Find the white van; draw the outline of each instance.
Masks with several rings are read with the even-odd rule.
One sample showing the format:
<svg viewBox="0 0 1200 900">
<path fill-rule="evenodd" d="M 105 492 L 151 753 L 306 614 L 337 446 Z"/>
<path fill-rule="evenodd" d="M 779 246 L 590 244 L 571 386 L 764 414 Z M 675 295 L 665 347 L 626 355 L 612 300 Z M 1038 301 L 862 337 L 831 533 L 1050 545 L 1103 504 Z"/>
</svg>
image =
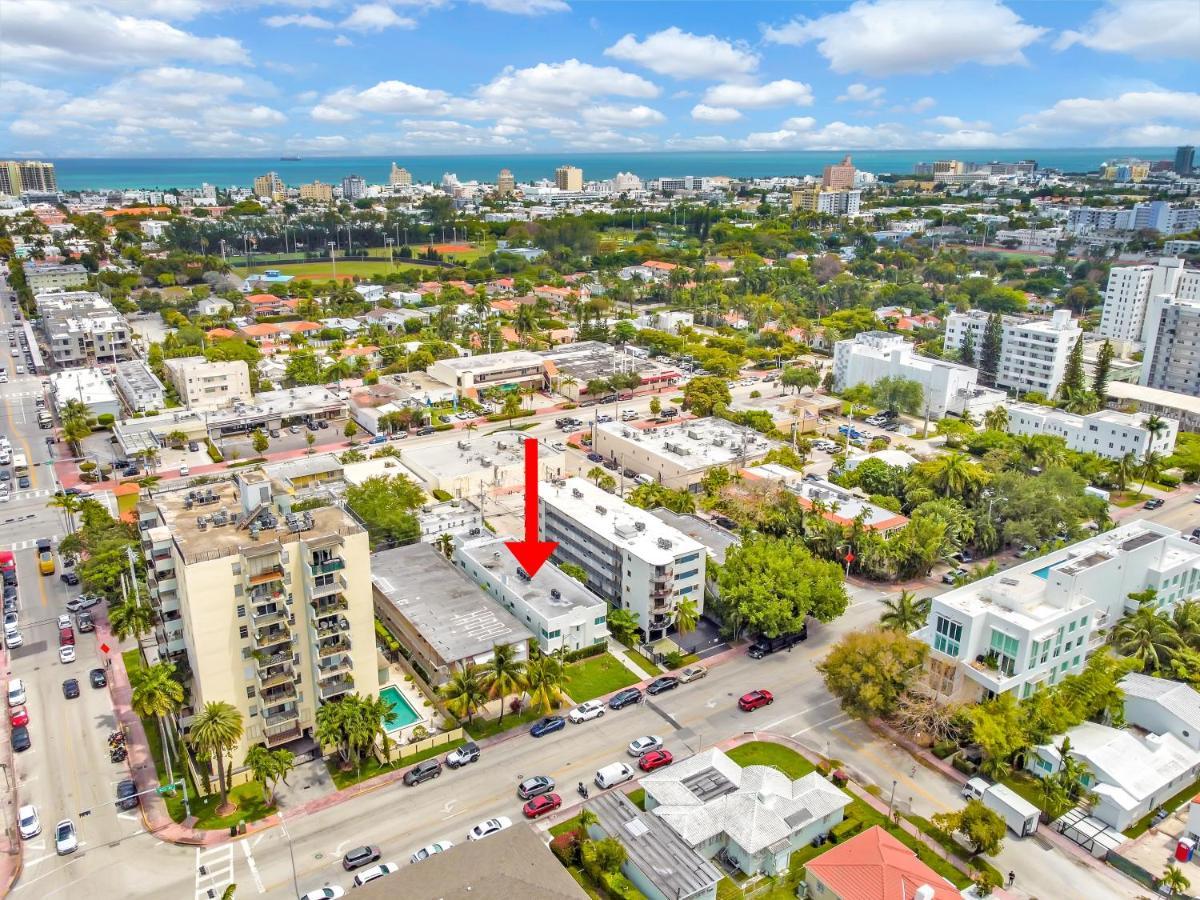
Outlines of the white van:
<svg viewBox="0 0 1200 900">
<path fill-rule="evenodd" d="M 9 682 L 8 689 L 8 704 L 10 707 L 23 706 L 26 702 L 26 690 L 22 680 L 18 678 L 14 678 Z"/>
<path fill-rule="evenodd" d="M 647 474 L 637 474 L 634 478 L 635 483 L 639 485 L 652 485 L 656 483 L 654 478 Z"/>
<path fill-rule="evenodd" d="M 603 790 L 631 780 L 634 776 L 634 769 L 624 762 L 611 764 L 597 771 L 594 780 L 596 785 Z"/>
</svg>

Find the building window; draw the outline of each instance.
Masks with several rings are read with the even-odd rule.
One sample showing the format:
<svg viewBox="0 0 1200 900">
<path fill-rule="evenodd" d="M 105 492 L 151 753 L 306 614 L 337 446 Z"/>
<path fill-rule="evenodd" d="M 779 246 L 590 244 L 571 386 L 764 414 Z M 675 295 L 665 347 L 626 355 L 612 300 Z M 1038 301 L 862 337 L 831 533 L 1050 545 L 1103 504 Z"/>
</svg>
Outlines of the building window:
<svg viewBox="0 0 1200 900">
<path fill-rule="evenodd" d="M 248 627 L 243 625 L 239 627 L 239 636 L 243 639 L 248 638 Z"/>
<path fill-rule="evenodd" d="M 1043 772 L 1050 773 L 1053 771 L 1053 765 L 1044 759 L 1039 757 L 1036 762 L 1037 768 Z"/>
<path fill-rule="evenodd" d="M 248 698 L 253 698 L 255 694 L 255 688 L 252 686 L 248 686 L 246 689 L 246 694 Z"/>
<path fill-rule="evenodd" d="M 606 616 L 600 616 L 594 619 L 594 625 L 604 625 L 606 622 Z"/>
<path fill-rule="evenodd" d="M 962 631 L 962 625 L 940 615 L 938 615 L 935 624 L 935 632 L 934 649 L 947 655 L 957 657 L 959 653 Z"/>
<path fill-rule="evenodd" d="M 245 618 L 246 614 L 246 607 L 243 605 L 239 605 L 237 608 L 237 618 Z"/>
</svg>

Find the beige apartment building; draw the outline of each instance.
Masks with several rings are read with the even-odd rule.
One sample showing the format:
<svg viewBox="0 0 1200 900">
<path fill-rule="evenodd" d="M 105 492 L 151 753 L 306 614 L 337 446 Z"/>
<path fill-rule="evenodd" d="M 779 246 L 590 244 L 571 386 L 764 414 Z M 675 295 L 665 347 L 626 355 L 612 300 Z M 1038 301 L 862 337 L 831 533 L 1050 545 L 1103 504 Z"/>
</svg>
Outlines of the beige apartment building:
<svg viewBox="0 0 1200 900">
<path fill-rule="evenodd" d="M 299 187 L 299 195 L 301 200 L 311 200 L 325 202 L 332 202 L 333 198 L 333 186 L 329 184 L 325 184 L 316 180 L 309 184 L 304 184 Z"/>
<path fill-rule="evenodd" d="M 164 360 L 169 378 L 181 401 L 187 408 L 195 410 L 209 410 L 227 407 L 238 401 L 249 401 L 252 397 L 247 363 L 242 360 L 210 362 L 203 357 L 184 357 Z"/>
<path fill-rule="evenodd" d="M 226 701 L 243 715 L 244 737 L 231 756 L 238 766 L 249 747 L 261 742 L 272 749 L 312 735 L 318 706 L 353 692 L 374 697 L 378 692 L 370 559 L 367 533 L 339 507 L 324 507 L 297 514 L 285 513 L 286 496 L 276 505 L 271 480 L 260 469 L 239 473 L 235 481 L 157 494 L 137 507 L 151 599 L 162 621 L 157 631 L 159 658 L 186 659 L 191 675 L 191 706 L 181 711 L 180 724 L 186 731 L 191 717 L 208 701 Z"/>
<path fill-rule="evenodd" d="M 583 172 L 580 168 L 568 165 L 557 167 L 555 174 L 556 187 L 560 190 L 574 192 L 579 192 L 583 190 Z"/>
</svg>

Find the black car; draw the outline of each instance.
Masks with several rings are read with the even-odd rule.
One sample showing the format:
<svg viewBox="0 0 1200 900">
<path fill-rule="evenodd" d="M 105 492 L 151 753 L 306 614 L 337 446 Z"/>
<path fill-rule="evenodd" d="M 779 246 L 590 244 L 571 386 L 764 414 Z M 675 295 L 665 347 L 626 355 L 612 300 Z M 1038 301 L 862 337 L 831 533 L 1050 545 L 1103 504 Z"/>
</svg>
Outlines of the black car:
<svg viewBox="0 0 1200 900">
<path fill-rule="evenodd" d="M 96 668 L 89 671 L 89 680 L 93 688 L 102 688 L 106 686 L 107 682 L 104 670 L 100 668 Z"/>
<path fill-rule="evenodd" d="M 1149 510 L 1159 509 L 1163 506 L 1165 501 L 1160 498 L 1151 498 L 1144 503 L 1143 508 Z"/>
<path fill-rule="evenodd" d="M 23 475 L 18 478 L 18 488 L 31 488 L 31 478 L 27 475 Z"/>
<path fill-rule="evenodd" d="M 713 522 L 720 527 L 729 530 L 737 531 L 738 527 L 736 521 L 726 516 L 718 515 L 713 517 Z"/>
<path fill-rule="evenodd" d="M 604 457 L 600 454 L 592 452 L 587 454 L 587 459 L 592 462 L 604 462 Z"/>
<path fill-rule="evenodd" d="M 418 763 L 403 776 L 403 780 L 406 785 L 414 786 L 435 778 L 439 777 L 442 771 L 442 763 L 437 759 L 429 759 Z"/>
<path fill-rule="evenodd" d="M 63 582 L 68 585 L 74 586 L 80 584 L 80 577 L 74 572 L 67 571 L 62 573 L 60 577 Z"/>
<path fill-rule="evenodd" d="M 63 681 L 62 686 L 63 693 L 65 698 L 70 699 L 79 698 L 80 692 L 78 680 L 74 678 L 70 678 Z"/>
<path fill-rule="evenodd" d="M 680 684 L 678 677 L 668 675 L 657 678 L 646 687 L 646 693 L 650 695 L 656 695 L 676 688 Z"/>
<path fill-rule="evenodd" d="M 418 436 L 427 436 L 435 433 L 436 429 L 431 426 L 425 426 L 418 429 L 415 433 Z"/>
<path fill-rule="evenodd" d="M 747 652 L 751 658 L 759 659 L 776 652 L 790 648 L 807 639 L 807 625 L 805 624 L 799 631 L 772 637 L 760 636 L 750 647 Z"/>
<path fill-rule="evenodd" d="M 76 617 L 78 630 L 82 633 L 89 633 L 95 631 L 95 626 L 94 621 L 89 613 L 85 612 L 79 612 Z"/>
<path fill-rule="evenodd" d="M 566 721 L 563 716 L 548 716 L 538 720 L 530 729 L 530 735 L 536 738 L 558 731 L 565 727 Z"/>
<path fill-rule="evenodd" d="M 200 448 L 198 442 L 194 441 L 189 441 L 187 447 L 190 452 L 197 452 Z"/>
<path fill-rule="evenodd" d="M 641 702 L 642 696 L 642 690 L 632 687 L 621 690 L 611 698 L 608 705 L 610 709 L 617 710 L 621 709 L 629 705 Z"/>
<path fill-rule="evenodd" d="M 139 801 L 137 788 L 135 784 L 132 780 L 126 779 L 118 783 L 116 790 L 116 806 L 122 810 L 131 810 L 137 807 Z"/>
<path fill-rule="evenodd" d="M 19 752 L 30 749 L 31 745 L 31 740 L 29 731 L 26 726 L 17 726 L 12 728 L 11 737 L 11 745 L 13 750 Z"/>
<path fill-rule="evenodd" d="M 321 420 L 317 423 L 319 428 L 323 430 L 329 428 L 329 423 L 325 420 Z"/>
<path fill-rule="evenodd" d="M 344 855 L 342 865 L 345 870 L 350 871 L 375 862 L 381 858 L 381 850 L 376 846 L 362 846 L 351 850 Z"/>
<path fill-rule="evenodd" d="M 604 468 L 609 470 L 614 471 L 618 470 L 619 464 L 614 460 L 605 460 L 602 464 Z"/>
</svg>

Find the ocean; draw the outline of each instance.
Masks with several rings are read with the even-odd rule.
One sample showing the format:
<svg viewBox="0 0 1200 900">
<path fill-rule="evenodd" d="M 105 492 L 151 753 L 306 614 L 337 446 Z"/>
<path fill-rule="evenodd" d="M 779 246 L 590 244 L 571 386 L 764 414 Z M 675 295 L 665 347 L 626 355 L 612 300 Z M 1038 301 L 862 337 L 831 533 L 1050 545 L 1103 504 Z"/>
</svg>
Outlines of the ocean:
<svg viewBox="0 0 1200 900">
<path fill-rule="evenodd" d="M 554 177 L 555 168 L 566 163 L 582 167 L 585 180 L 606 179 L 626 170 L 646 179 L 692 175 L 705 176 L 757 177 L 819 175 L 825 165 L 839 161 L 847 153 L 828 151 L 794 152 L 681 152 L 516 154 L 367 157 L 316 157 L 287 161 L 276 158 L 54 158 L 60 190 L 198 187 L 205 182 L 222 187 L 250 187 L 255 177 L 273 170 L 290 186 L 316 180 L 338 184 L 345 175 L 357 174 L 371 183 L 386 183 L 393 161 L 409 170 L 416 182 L 439 182 L 445 172 L 453 173 L 461 180 L 494 182 L 501 167 L 510 169 L 519 183 Z M 1095 171 L 1104 160 L 1131 155 L 1150 160 L 1173 158 L 1175 148 L 1083 148 L 1049 149 L 1023 149 L 847 151 L 858 168 L 875 173 L 909 174 L 918 162 L 952 158 L 981 162 L 1035 159 L 1040 167 L 1073 172 Z"/>
</svg>

